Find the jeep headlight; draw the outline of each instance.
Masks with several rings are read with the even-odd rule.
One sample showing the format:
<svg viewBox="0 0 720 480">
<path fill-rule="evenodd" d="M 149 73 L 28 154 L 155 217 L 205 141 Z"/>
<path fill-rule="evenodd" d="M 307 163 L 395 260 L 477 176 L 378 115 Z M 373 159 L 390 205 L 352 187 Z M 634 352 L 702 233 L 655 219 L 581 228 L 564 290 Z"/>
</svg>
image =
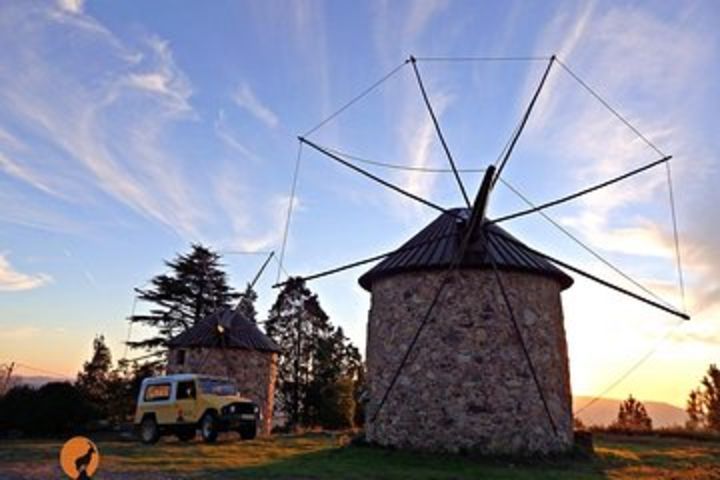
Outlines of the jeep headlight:
<svg viewBox="0 0 720 480">
<path fill-rule="evenodd" d="M 259 408 L 256 404 L 254 407 L 254 413 L 257 414 L 259 413 Z"/>
</svg>

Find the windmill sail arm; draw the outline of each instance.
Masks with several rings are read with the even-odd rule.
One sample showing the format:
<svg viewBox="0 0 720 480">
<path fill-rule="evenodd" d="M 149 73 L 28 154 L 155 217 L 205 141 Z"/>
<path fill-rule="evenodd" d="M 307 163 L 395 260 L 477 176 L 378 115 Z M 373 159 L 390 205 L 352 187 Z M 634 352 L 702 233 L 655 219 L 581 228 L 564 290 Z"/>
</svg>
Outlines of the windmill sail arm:
<svg viewBox="0 0 720 480">
<path fill-rule="evenodd" d="M 458 236 L 454 231 L 452 234 L 438 236 L 423 242 L 419 242 L 377 255 L 367 258 L 359 260 L 337 267 L 301 277 L 303 281 L 308 281 L 327 276 L 364 265 L 376 261 L 381 260 L 393 254 L 412 250 L 431 243 L 434 243 L 442 239 Z M 272 288 L 277 288 L 282 287 L 288 283 L 287 280 L 286 282 L 276 283 Z"/>
<path fill-rule="evenodd" d="M 267 258 L 254 278 L 251 284 L 251 287 L 254 287 L 270 261 L 274 255 L 275 251 L 271 251 Z"/>
<path fill-rule="evenodd" d="M 529 253 L 542 257 L 551 262 L 559 266 L 582 276 L 611 289 L 661 310 L 670 314 L 681 318 L 685 320 L 691 320 L 689 315 L 637 294 L 598 277 L 574 266 L 532 248 L 510 237 L 502 237 L 506 240 L 515 244 Z M 496 236 L 499 235 L 491 231 L 489 233 Z"/>
<path fill-rule="evenodd" d="M 438 211 L 452 215 L 456 215 L 454 213 L 437 204 L 410 192 L 369 172 L 345 160 L 322 147 L 303 137 L 298 137 L 299 141 L 309 146 L 315 150 L 327 156 L 333 160 L 392 190 Z"/>
<path fill-rule="evenodd" d="M 491 221 L 491 223 L 498 223 L 517 218 L 543 210 L 575 199 L 590 193 L 609 186 L 645 171 L 659 165 L 669 161 L 673 156 L 664 156 L 664 157 L 645 165 L 608 180 L 554 200 L 531 208 L 497 218 Z"/>
<path fill-rule="evenodd" d="M 431 104 L 417 65 L 416 58 L 411 55 L 410 59 L 420 91 L 427 109 L 435 128 L 437 134 L 439 138 L 463 198 L 468 208 L 472 208 L 469 197 L 460 177 L 454 161 L 441 129 L 438 121 Z"/>
<path fill-rule="evenodd" d="M 501 161 L 497 170 L 497 174 L 493 183 L 496 183 L 507 163 L 518 140 L 526 124 L 538 98 L 544 86 L 552 66 L 556 59 L 555 55 L 552 55 L 544 72 L 540 82 L 522 118 L 517 130 L 513 136 L 509 145 Z"/>
</svg>

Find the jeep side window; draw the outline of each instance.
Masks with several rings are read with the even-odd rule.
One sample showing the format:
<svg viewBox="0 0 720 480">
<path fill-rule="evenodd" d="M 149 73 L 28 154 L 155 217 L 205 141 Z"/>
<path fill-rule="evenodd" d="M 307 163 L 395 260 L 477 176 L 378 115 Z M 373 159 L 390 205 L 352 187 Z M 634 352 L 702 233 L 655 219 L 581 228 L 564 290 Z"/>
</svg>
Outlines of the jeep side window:
<svg viewBox="0 0 720 480">
<path fill-rule="evenodd" d="M 194 381 L 185 381 L 178 383 L 178 388 L 176 397 L 178 400 L 185 399 L 196 399 L 196 392 L 195 385 Z"/>
<path fill-rule="evenodd" d="M 161 401 L 165 400 L 169 400 L 171 391 L 171 383 L 163 383 L 161 384 L 152 384 L 147 386 L 145 392 L 144 397 L 144 401 L 149 402 Z"/>
</svg>

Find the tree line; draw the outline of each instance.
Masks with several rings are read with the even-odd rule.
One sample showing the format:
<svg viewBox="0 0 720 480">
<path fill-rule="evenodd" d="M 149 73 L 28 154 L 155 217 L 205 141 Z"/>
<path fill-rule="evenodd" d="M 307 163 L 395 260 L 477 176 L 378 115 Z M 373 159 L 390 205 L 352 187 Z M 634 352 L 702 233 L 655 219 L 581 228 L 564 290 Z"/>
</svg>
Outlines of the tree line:
<svg viewBox="0 0 720 480">
<path fill-rule="evenodd" d="M 113 364 L 110 350 L 102 336 L 95 337 L 92 356 L 83 366 L 74 383 L 54 382 L 36 390 L 29 387 L 13 387 L 0 401 L 0 430 L 16 429 L 30 433 L 59 433 L 76 425 L 101 422 L 116 424 L 131 421 L 142 379 L 161 373 L 169 340 L 220 308 L 235 308 L 250 321 L 258 323 L 255 305 L 257 294 L 249 284 L 241 293 L 231 288 L 219 254 L 206 246 L 194 244 L 189 252 L 166 262 L 167 272 L 153 277 L 147 287 L 136 290 L 139 299 L 152 305 L 147 312 L 131 316 L 130 322 L 151 327 L 152 335 L 140 340 L 126 342 L 132 350 L 143 353 L 143 361 L 123 361 Z M 265 321 L 266 334 L 280 346 L 282 352 L 279 359 L 275 406 L 284 414 L 288 428 L 347 428 L 362 424 L 362 409 L 359 399 L 364 377 L 364 366 L 359 352 L 339 326 L 334 326 L 315 293 L 300 278 L 290 278 L 281 290 Z M 35 413 L 47 410 L 61 418 L 55 421 Z"/>
</svg>

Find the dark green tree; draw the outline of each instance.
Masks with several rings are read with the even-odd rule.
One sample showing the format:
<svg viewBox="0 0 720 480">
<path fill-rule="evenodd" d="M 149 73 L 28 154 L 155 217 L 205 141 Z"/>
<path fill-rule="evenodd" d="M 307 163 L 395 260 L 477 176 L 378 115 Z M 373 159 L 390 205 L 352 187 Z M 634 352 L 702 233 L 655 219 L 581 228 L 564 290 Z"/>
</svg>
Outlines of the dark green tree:
<svg viewBox="0 0 720 480">
<path fill-rule="evenodd" d="M 75 385 L 78 391 L 90 402 L 98 408 L 103 414 L 107 414 L 107 406 L 109 398 L 108 393 L 108 388 L 110 380 L 113 375 L 112 368 L 113 367 L 111 353 L 105 342 L 104 336 L 98 334 L 93 341 L 93 353 L 90 360 L 84 363 L 82 371 L 78 373 Z"/>
<path fill-rule="evenodd" d="M 321 307 L 316 294 L 312 293 L 301 278 L 290 278 L 281 291 L 270 311 L 266 324 L 266 334 L 280 346 L 283 353 L 280 357 L 278 368 L 278 405 L 287 415 L 289 428 L 296 428 L 306 423 L 308 415 L 307 401 L 309 386 L 313 375 L 312 364 L 319 339 L 328 335 L 330 328 L 328 317 Z"/>
<path fill-rule="evenodd" d="M 255 308 L 255 303 L 258 297 L 257 294 L 250 284 L 247 284 L 245 291 L 241 295 L 237 307 L 237 311 L 246 318 L 254 323 L 257 323 L 257 312 Z"/>
<path fill-rule="evenodd" d="M 278 373 L 277 404 L 288 416 L 288 427 L 295 428 L 301 426 L 323 426 L 327 428 L 338 428 L 352 426 L 355 412 L 355 388 L 362 365 L 359 353 L 346 337 L 341 328 L 334 328 L 320 304 L 317 295 L 309 290 L 301 278 L 290 278 L 270 310 L 266 326 L 267 333 L 283 350 L 279 363 Z"/>
<path fill-rule="evenodd" d="M 690 430 L 699 430 L 705 428 L 706 418 L 703 402 L 703 393 L 699 388 L 691 391 L 686 404 L 686 412 L 688 416 L 688 420 L 686 422 L 686 428 Z"/>
<path fill-rule="evenodd" d="M 317 351 L 314 357 L 313 371 L 315 374 L 309 386 L 308 397 L 308 420 L 311 424 L 334 429 L 351 427 L 355 424 L 356 404 L 356 387 L 361 378 L 362 363 L 359 352 L 344 334 L 342 328 L 338 327 L 327 337 L 318 339 Z"/>
<path fill-rule="evenodd" d="M 140 341 L 128 342 L 130 348 L 143 349 L 152 352 L 157 352 L 166 346 L 169 339 L 189 328 L 212 312 L 219 308 L 230 307 L 239 296 L 227 283 L 227 276 L 220 261 L 220 255 L 207 247 L 194 243 L 189 254 L 180 254 L 174 260 L 164 262 L 170 271 L 152 278 L 150 287 L 146 289 L 137 289 L 139 299 L 155 305 L 148 313 L 131 317 L 131 322 L 142 324 L 152 327 L 157 331 L 156 335 Z"/>
<path fill-rule="evenodd" d="M 702 394 L 702 403 L 703 407 L 705 424 L 706 428 L 715 431 L 720 431 L 720 370 L 715 364 L 711 364 L 701 382 Z"/>
<path fill-rule="evenodd" d="M 628 399 L 622 402 L 619 408 L 617 420 L 612 426 L 623 430 L 640 431 L 647 431 L 652 430 L 652 421 L 647 412 L 643 403 L 637 400 L 630 394 Z"/>
</svg>

